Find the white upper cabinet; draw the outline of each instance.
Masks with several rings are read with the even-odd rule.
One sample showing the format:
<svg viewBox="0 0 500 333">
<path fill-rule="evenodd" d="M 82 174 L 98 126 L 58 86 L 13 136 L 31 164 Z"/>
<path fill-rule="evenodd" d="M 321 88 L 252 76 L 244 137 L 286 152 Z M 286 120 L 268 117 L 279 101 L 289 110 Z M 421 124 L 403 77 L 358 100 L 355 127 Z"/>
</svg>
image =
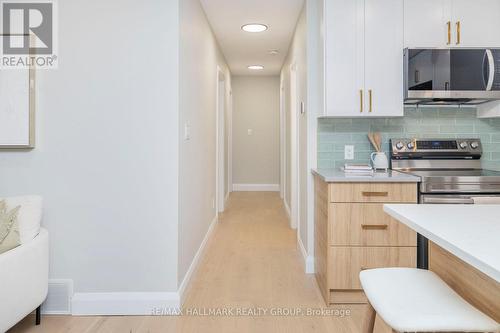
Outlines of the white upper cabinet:
<svg viewBox="0 0 500 333">
<path fill-rule="evenodd" d="M 500 0 L 452 0 L 452 18 L 455 37 L 454 42 L 454 46 L 463 47 L 500 47 Z"/>
<path fill-rule="evenodd" d="M 405 47 L 412 48 L 439 48 L 462 47 L 500 47 L 500 0 L 404 0 Z"/>
<path fill-rule="evenodd" d="M 450 16 L 451 0 L 404 0 L 404 23 L 405 47 L 412 48 L 433 48 L 446 47 L 448 43 L 452 42 L 451 32 L 452 24 Z M 448 25 L 450 29 L 449 41 L 448 38 Z"/>
<path fill-rule="evenodd" d="M 363 107 L 362 103 L 364 84 L 364 0 L 330 0 L 325 2 L 325 95 L 328 115 L 351 117 L 361 113 Z"/>
<path fill-rule="evenodd" d="M 333 117 L 370 117 L 403 116 L 403 25 L 403 2 L 399 0 L 327 0 L 325 4 L 324 12 L 325 18 L 325 88 L 326 116 Z"/>
<path fill-rule="evenodd" d="M 403 29 L 403 2 L 399 0 L 365 0 L 365 92 L 366 96 L 365 100 L 366 110 L 370 116 L 403 116 L 404 111 L 403 104 Z"/>
</svg>

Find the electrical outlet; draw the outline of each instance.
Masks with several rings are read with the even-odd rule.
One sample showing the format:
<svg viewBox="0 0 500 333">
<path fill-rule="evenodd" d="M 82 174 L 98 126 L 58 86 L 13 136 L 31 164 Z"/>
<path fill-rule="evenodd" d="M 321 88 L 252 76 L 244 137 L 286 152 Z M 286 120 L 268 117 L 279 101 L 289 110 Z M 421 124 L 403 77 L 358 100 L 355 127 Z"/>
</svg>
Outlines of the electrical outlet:
<svg viewBox="0 0 500 333">
<path fill-rule="evenodd" d="M 345 145 L 344 150 L 345 160 L 353 160 L 354 158 L 354 146 L 352 145 Z"/>
<path fill-rule="evenodd" d="M 247 133 L 249 136 L 253 135 L 253 129 L 249 129 L 248 128 Z"/>
</svg>

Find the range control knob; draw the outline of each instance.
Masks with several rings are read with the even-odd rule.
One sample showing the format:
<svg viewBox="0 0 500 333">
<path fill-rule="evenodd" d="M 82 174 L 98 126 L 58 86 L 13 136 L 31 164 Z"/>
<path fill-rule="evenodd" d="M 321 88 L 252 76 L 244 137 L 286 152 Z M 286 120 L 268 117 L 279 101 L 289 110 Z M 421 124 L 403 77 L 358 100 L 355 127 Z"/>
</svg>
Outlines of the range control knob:
<svg viewBox="0 0 500 333">
<path fill-rule="evenodd" d="M 410 142 L 407 144 L 407 148 L 410 149 L 414 149 L 415 146 L 413 142 Z"/>
<path fill-rule="evenodd" d="M 473 142 L 472 141 L 470 145 L 472 149 L 477 149 L 479 147 L 479 143 L 476 141 Z"/>
<path fill-rule="evenodd" d="M 459 144 L 459 145 L 461 149 L 466 149 L 468 146 L 467 142 L 464 141 Z"/>
<path fill-rule="evenodd" d="M 402 142 L 398 142 L 397 144 L 396 142 L 396 148 L 399 150 L 403 149 L 404 145 Z"/>
</svg>

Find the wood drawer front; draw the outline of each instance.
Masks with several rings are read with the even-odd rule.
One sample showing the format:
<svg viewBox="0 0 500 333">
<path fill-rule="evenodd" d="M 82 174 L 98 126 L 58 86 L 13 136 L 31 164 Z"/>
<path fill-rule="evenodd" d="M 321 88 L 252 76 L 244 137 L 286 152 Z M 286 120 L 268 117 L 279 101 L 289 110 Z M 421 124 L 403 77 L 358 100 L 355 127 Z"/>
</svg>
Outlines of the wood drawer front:
<svg viewBox="0 0 500 333">
<path fill-rule="evenodd" d="M 373 182 L 371 183 L 334 183 L 330 184 L 330 202 L 374 202 L 387 203 L 394 202 L 417 203 L 417 187 L 416 183 L 379 183 Z"/>
<path fill-rule="evenodd" d="M 364 269 L 388 267 L 416 267 L 416 247 L 329 247 L 328 282 L 329 289 L 362 289 L 359 279 L 359 272 Z"/>
<path fill-rule="evenodd" d="M 391 217 L 383 211 L 383 204 L 373 203 L 330 203 L 329 216 L 329 245 L 342 246 L 416 246 L 416 232 Z"/>
</svg>

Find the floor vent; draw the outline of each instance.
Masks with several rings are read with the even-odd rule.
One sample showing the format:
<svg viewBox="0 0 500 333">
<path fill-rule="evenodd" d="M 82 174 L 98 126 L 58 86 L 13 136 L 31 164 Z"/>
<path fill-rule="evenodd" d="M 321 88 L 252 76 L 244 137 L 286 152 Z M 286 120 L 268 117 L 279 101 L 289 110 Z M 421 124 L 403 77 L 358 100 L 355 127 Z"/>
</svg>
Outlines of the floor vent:
<svg viewBox="0 0 500 333">
<path fill-rule="evenodd" d="M 48 291 L 48 295 L 45 301 L 42 306 L 42 313 L 47 314 L 71 314 L 71 300 L 73 293 L 73 280 L 67 279 L 49 279 Z"/>
</svg>

